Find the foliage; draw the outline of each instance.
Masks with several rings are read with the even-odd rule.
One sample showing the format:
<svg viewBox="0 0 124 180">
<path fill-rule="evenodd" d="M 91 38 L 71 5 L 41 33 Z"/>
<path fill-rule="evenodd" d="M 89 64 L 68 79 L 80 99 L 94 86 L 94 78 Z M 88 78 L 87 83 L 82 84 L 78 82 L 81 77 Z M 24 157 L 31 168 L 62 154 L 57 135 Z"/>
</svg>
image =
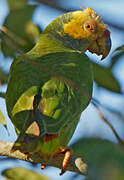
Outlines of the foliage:
<svg viewBox="0 0 124 180">
<path fill-rule="evenodd" d="M 1 68 L 0 71 L 0 85 L 7 83 L 8 76 Z"/>
<path fill-rule="evenodd" d="M 104 67 L 93 62 L 92 61 L 93 66 L 94 76 L 94 80 L 98 85 L 99 86 L 111 91 L 118 93 L 121 93 L 120 86 L 119 82 L 117 81 L 112 72 L 110 68 Z"/>
<path fill-rule="evenodd" d="M 25 1 L 21 1 L 21 3 L 17 3 L 16 1 L 12 3 L 13 2 L 9 1 L 10 7 L 10 12 L 4 22 L 2 30 L 3 30 L 2 34 L 2 38 L 1 47 L 3 52 L 5 56 L 9 56 L 11 57 L 15 56 L 18 51 L 21 51 L 26 52 L 32 48 L 36 39 L 37 38 L 39 34 L 39 30 L 37 26 L 33 24 L 32 20 L 31 19 L 36 6 L 28 6 Z"/>
<path fill-rule="evenodd" d="M 4 180 L 8 180 L 11 179 L 15 180 L 19 179 L 17 180 L 23 180 L 21 179 L 26 180 L 30 180 L 28 179 L 32 180 L 36 179 L 37 180 L 50 180 L 50 179 L 46 177 L 31 170 L 26 169 L 21 167 L 14 167 L 16 168 L 12 168 L 4 170 L 2 173 L 3 176 L 7 178 Z"/>
<path fill-rule="evenodd" d="M 93 180 L 97 180 L 102 179 L 100 180 L 111 179 L 115 179 L 122 180 L 124 176 L 124 170 L 123 172 L 124 164 L 124 154 L 123 149 L 120 149 L 117 144 L 113 143 L 109 141 L 96 138 L 84 138 L 79 140 L 73 144 L 71 146 L 75 154 L 76 155 L 81 156 L 84 158 L 88 165 L 88 179 Z"/>
<path fill-rule="evenodd" d="M 5 128 L 6 126 L 6 121 L 5 121 L 3 113 L 2 113 L 0 109 L 0 124 L 2 124 Z"/>
</svg>

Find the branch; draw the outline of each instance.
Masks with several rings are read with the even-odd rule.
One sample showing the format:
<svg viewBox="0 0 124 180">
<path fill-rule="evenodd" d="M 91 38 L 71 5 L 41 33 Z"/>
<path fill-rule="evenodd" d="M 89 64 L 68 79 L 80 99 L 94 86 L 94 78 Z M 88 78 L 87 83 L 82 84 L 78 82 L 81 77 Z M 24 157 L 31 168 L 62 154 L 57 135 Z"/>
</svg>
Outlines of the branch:
<svg viewBox="0 0 124 180">
<path fill-rule="evenodd" d="M 0 92 L 0 96 L 1 98 L 5 98 L 5 96 L 6 94 L 2 92 Z"/>
<path fill-rule="evenodd" d="M 0 156 L 7 156 L 11 158 L 14 158 L 26 161 L 37 163 L 45 164 L 49 166 L 53 166 L 61 169 L 62 163 L 64 157 L 64 153 L 63 155 L 62 153 L 57 156 L 53 158 L 43 158 L 36 153 L 29 157 L 27 156 L 29 155 L 24 154 L 17 150 L 17 151 L 12 152 L 11 150 L 14 144 L 14 143 L 0 141 Z M 83 162 L 82 158 L 78 157 L 72 156 L 70 160 L 69 164 L 67 168 L 67 170 L 71 171 L 85 175 L 86 175 L 87 166 L 86 163 Z"/>
<path fill-rule="evenodd" d="M 17 43 L 23 46 L 27 44 L 25 40 L 21 38 L 11 31 L 6 27 L 4 26 L 0 26 L 0 31 L 1 31 L 5 34 L 10 38 L 13 40 L 16 40 L 16 42 L 19 42 Z"/>
<path fill-rule="evenodd" d="M 102 111 L 97 104 L 93 101 L 92 102 L 92 103 L 96 108 L 99 114 L 99 115 L 104 122 L 108 125 L 114 134 L 121 148 L 122 147 L 124 150 L 124 143 L 122 139 L 121 139 L 116 131 L 113 126 L 107 119 L 104 115 Z"/>
<path fill-rule="evenodd" d="M 60 6 L 57 0 L 51 0 L 53 1 L 47 0 L 35 0 L 38 2 L 43 4 L 52 8 L 54 8 L 58 10 L 63 12 L 67 12 L 75 10 L 74 8 L 64 8 Z"/>
<path fill-rule="evenodd" d="M 100 107 L 102 107 L 102 108 L 107 110 L 108 111 L 117 115 L 121 118 L 123 118 L 123 114 L 118 110 L 107 105 L 102 103 L 98 100 L 94 98 L 93 97 L 91 102 L 96 104 Z"/>
</svg>

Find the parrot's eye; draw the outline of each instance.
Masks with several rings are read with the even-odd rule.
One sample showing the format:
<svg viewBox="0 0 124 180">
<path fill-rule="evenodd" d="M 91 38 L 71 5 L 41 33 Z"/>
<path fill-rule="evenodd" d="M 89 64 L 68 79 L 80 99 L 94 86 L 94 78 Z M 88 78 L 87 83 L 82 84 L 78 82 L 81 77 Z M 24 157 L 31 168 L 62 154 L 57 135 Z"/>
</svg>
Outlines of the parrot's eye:
<svg viewBox="0 0 124 180">
<path fill-rule="evenodd" d="M 86 21 L 83 26 L 84 30 L 90 32 L 96 32 L 96 23 L 95 23 L 91 21 Z"/>
</svg>

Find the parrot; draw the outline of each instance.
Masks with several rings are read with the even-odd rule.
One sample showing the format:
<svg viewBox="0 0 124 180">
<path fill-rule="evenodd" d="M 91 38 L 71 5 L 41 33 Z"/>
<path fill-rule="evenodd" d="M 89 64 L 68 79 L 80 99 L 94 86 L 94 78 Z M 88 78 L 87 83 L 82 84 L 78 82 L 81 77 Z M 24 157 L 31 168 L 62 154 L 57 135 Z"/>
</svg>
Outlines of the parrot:
<svg viewBox="0 0 124 180">
<path fill-rule="evenodd" d="M 111 43 L 110 32 L 100 16 L 95 11 L 88 6 L 86 9 L 68 12 L 58 17 L 49 24 L 41 33 L 34 47 L 28 52 L 24 54 L 23 53 L 16 57 L 11 66 L 9 75 L 7 91 L 6 92 L 6 105 L 8 114 L 15 128 L 18 137 L 14 144 L 12 150 L 18 150 L 31 156 L 35 153 L 37 153 L 44 158 L 53 158 L 61 153 L 64 154 L 60 175 L 62 175 L 66 170 L 73 152 L 68 146 L 68 144 L 74 133 L 80 118 L 81 114 L 88 105 L 92 97 L 93 81 L 93 68 L 91 62 L 85 53 L 87 50 L 92 53 L 96 53 L 98 55 L 102 55 L 101 59 L 103 59 L 109 54 L 111 47 Z M 41 167 L 44 168 L 46 164 L 42 164 Z"/>
</svg>

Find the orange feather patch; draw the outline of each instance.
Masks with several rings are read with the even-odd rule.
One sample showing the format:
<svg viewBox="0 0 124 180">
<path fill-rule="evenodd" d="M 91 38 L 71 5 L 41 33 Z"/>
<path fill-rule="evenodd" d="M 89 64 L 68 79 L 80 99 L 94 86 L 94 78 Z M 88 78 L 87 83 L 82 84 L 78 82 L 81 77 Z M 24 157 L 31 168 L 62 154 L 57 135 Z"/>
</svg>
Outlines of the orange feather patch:
<svg viewBox="0 0 124 180">
<path fill-rule="evenodd" d="M 44 138 L 44 142 L 47 142 L 52 140 L 53 139 L 58 137 L 58 134 L 46 134 Z"/>
</svg>

